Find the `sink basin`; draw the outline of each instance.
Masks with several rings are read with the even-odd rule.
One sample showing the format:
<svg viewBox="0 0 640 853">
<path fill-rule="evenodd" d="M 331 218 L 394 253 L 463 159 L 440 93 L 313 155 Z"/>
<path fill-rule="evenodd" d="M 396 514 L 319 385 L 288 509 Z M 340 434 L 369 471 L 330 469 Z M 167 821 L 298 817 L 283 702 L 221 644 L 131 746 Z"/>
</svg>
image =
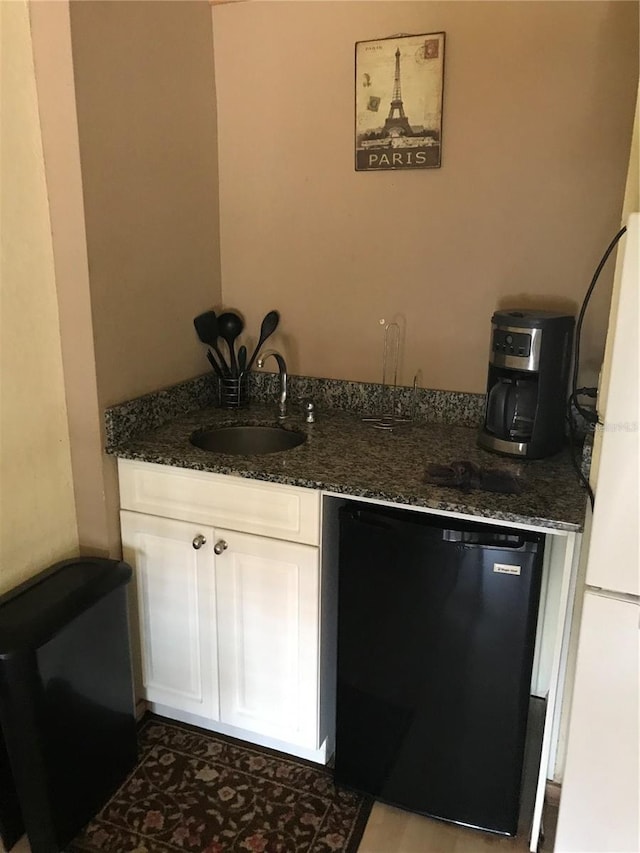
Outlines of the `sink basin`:
<svg viewBox="0 0 640 853">
<path fill-rule="evenodd" d="M 190 442 L 195 446 L 207 451 L 235 455 L 268 454 L 288 450 L 300 445 L 307 439 L 305 434 L 288 430 L 278 426 L 228 426 L 204 430 L 198 430 L 191 435 Z"/>
</svg>

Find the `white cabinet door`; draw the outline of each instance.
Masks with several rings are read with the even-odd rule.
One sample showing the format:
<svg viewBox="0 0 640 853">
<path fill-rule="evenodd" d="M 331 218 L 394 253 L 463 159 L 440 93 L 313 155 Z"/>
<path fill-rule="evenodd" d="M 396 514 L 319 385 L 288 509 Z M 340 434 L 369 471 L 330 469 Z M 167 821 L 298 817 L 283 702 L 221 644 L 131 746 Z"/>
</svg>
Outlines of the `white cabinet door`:
<svg viewBox="0 0 640 853">
<path fill-rule="evenodd" d="M 228 546 L 216 560 L 220 694 L 220 719 L 224 723 L 290 743 L 312 748 L 318 747 L 319 567 L 318 548 L 217 529 L 215 538 L 224 540 Z"/>
<path fill-rule="evenodd" d="M 218 718 L 215 586 L 213 550 L 214 531 L 209 527 L 131 512 L 121 511 L 121 524 L 124 559 L 135 569 L 145 694 L 147 700 L 212 719 Z M 207 541 L 198 548 L 193 547 L 199 544 L 199 535 Z"/>
<path fill-rule="evenodd" d="M 574 692 L 568 734 L 567 758 L 561 794 L 555 846 L 556 853 L 624 853 L 636 853 L 640 848 L 640 702 L 638 675 L 640 668 L 638 640 L 640 609 L 637 602 L 605 597 L 588 590 L 585 596 L 579 639 Z"/>
</svg>

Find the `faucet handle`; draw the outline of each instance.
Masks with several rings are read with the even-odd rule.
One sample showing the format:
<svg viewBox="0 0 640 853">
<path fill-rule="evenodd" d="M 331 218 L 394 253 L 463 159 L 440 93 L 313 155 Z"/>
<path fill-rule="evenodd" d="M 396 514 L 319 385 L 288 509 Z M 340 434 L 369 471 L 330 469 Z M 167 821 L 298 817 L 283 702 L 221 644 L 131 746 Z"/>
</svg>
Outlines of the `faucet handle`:
<svg viewBox="0 0 640 853">
<path fill-rule="evenodd" d="M 315 423 L 315 406 L 312 400 L 309 399 L 304 402 L 305 419 L 307 423 Z"/>
</svg>

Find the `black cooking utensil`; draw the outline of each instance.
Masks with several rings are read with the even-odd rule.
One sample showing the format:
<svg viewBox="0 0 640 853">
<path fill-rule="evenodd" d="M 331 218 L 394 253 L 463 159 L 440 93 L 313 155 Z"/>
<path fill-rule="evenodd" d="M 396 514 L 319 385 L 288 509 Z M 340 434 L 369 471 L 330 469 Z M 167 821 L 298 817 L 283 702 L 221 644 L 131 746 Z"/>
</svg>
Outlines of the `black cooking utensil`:
<svg viewBox="0 0 640 853">
<path fill-rule="evenodd" d="M 221 368 L 210 349 L 207 349 L 207 357 L 211 365 L 216 373 L 220 379 L 224 379 L 224 374 Z"/>
<path fill-rule="evenodd" d="M 240 374 L 246 373 L 247 359 L 247 350 L 246 346 L 242 345 L 238 351 L 238 366 Z"/>
<path fill-rule="evenodd" d="M 261 330 L 259 339 L 255 349 L 247 365 L 247 371 L 250 370 L 263 344 L 273 333 L 277 327 L 279 322 L 279 313 L 274 310 L 267 313 L 264 318 L 261 325 Z"/>
<path fill-rule="evenodd" d="M 229 368 L 223 355 L 219 348 L 217 343 L 219 336 L 217 317 L 214 311 L 208 311 L 199 315 L 193 320 L 196 331 L 201 342 L 205 343 L 212 347 L 220 361 L 222 372 L 229 375 Z"/>
<path fill-rule="evenodd" d="M 244 324 L 242 318 L 232 312 L 226 312 L 217 317 L 217 327 L 219 335 L 226 341 L 229 351 L 231 372 L 233 376 L 237 376 L 238 370 L 234 347 L 235 339 L 243 332 Z"/>
</svg>

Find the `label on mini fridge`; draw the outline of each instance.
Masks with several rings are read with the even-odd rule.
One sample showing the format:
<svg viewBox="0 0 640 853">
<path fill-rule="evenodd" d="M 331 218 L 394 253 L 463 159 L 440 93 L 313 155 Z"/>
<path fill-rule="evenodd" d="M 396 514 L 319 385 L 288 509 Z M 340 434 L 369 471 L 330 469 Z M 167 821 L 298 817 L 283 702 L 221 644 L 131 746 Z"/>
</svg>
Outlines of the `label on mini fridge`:
<svg viewBox="0 0 640 853">
<path fill-rule="evenodd" d="M 521 567 L 516 565 L 510 565 L 506 564 L 494 563 L 493 570 L 494 572 L 512 575 L 521 575 Z"/>
</svg>

